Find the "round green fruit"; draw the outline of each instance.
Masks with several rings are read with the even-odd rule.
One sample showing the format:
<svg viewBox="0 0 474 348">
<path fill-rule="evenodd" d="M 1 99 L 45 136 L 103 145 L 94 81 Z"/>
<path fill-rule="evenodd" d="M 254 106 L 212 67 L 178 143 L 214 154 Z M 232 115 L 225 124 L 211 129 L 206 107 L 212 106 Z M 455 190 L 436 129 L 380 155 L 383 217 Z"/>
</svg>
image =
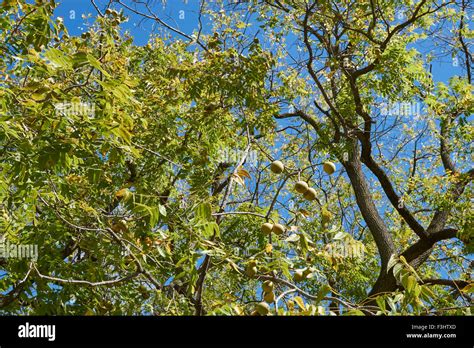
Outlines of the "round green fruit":
<svg viewBox="0 0 474 348">
<path fill-rule="evenodd" d="M 335 164 L 329 161 L 327 161 L 323 163 L 323 169 L 327 174 L 331 175 L 335 172 L 336 168 Z"/>
<path fill-rule="evenodd" d="M 269 293 L 273 291 L 274 286 L 273 282 L 272 282 L 268 280 L 263 283 L 262 288 L 265 293 Z"/>
<path fill-rule="evenodd" d="M 311 201 L 316 199 L 317 195 L 316 190 L 312 188 L 310 188 L 304 193 L 303 197 L 308 200 Z"/>
<path fill-rule="evenodd" d="M 258 271 L 259 270 L 255 267 L 250 267 L 246 269 L 245 272 L 246 275 L 251 278 L 255 277 Z"/>
<path fill-rule="evenodd" d="M 284 168 L 284 164 L 280 161 L 276 160 L 277 161 L 272 162 L 270 168 L 273 173 L 279 174 L 283 172 Z"/>
<path fill-rule="evenodd" d="M 261 232 L 262 230 L 263 234 L 267 235 L 271 233 L 273 228 L 273 224 L 269 223 L 264 223 L 261 227 Z"/>
<path fill-rule="evenodd" d="M 264 316 L 268 314 L 270 310 L 270 309 L 269 305 L 265 302 L 261 302 L 257 304 L 255 309 L 260 315 Z"/>
<path fill-rule="evenodd" d="M 273 303 L 275 300 L 275 294 L 272 292 L 268 292 L 270 293 L 265 293 L 264 297 L 264 301 L 268 303 Z"/>
<path fill-rule="evenodd" d="M 301 271 L 296 271 L 294 274 L 293 278 L 295 282 L 299 282 L 303 280 L 304 278 L 303 272 Z"/>
<path fill-rule="evenodd" d="M 285 227 L 283 225 L 279 224 L 275 224 L 274 223 L 272 231 L 273 229 L 273 231 L 276 235 L 280 235 L 284 233 L 285 231 Z"/>
<path fill-rule="evenodd" d="M 257 261 L 253 259 L 248 262 L 248 267 L 256 267 L 257 263 Z"/>
<path fill-rule="evenodd" d="M 302 181 L 298 181 L 295 185 L 295 189 L 298 193 L 302 193 L 303 194 L 307 192 L 309 188 L 308 184 L 306 182 Z"/>
</svg>

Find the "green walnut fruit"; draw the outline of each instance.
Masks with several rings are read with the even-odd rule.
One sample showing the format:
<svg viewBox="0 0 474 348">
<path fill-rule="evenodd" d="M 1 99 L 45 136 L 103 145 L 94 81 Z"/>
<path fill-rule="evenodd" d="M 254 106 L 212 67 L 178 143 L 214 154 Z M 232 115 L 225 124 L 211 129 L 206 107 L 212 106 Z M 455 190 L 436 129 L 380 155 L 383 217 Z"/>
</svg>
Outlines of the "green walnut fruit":
<svg viewBox="0 0 474 348">
<path fill-rule="evenodd" d="M 279 224 L 275 224 L 274 223 L 272 231 L 273 229 L 273 231 L 276 235 L 280 235 L 284 233 L 285 231 L 285 227 L 283 225 Z"/>
<path fill-rule="evenodd" d="M 273 291 L 274 285 L 272 281 L 267 280 L 262 284 L 262 288 L 265 293 L 269 293 Z"/>
<path fill-rule="evenodd" d="M 280 161 L 276 160 L 277 161 L 272 162 L 270 168 L 273 173 L 279 174 L 283 172 L 284 168 L 284 164 Z"/>
<path fill-rule="evenodd" d="M 316 190 L 312 188 L 310 188 L 304 193 L 303 197 L 308 200 L 311 201 L 316 199 L 317 195 Z"/>
<path fill-rule="evenodd" d="M 323 163 L 323 169 L 326 173 L 330 175 L 334 173 L 336 169 L 336 168 L 335 164 L 329 161 L 327 161 Z"/>
<path fill-rule="evenodd" d="M 257 263 L 257 261 L 253 259 L 248 262 L 248 267 L 256 267 Z"/>
<path fill-rule="evenodd" d="M 258 271 L 257 267 L 248 267 L 247 269 L 246 267 L 245 273 L 248 277 L 252 278 L 255 277 Z"/>
<path fill-rule="evenodd" d="M 262 230 L 263 234 L 267 235 L 271 233 L 274 226 L 273 224 L 269 223 L 264 223 L 261 227 L 261 232 Z"/>
<path fill-rule="evenodd" d="M 264 297 L 264 301 L 268 303 L 273 303 L 275 300 L 275 296 L 274 292 L 267 292 L 269 293 L 265 293 Z"/>
<path fill-rule="evenodd" d="M 303 272 L 301 271 L 296 271 L 294 274 L 293 278 L 295 282 L 299 282 L 303 280 L 304 278 Z"/>
<path fill-rule="evenodd" d="M 303 194 L 307 192 L 309 188 L 308 184 L 306 182 L 302 181 L 298 181 L 295 185 L 295 189 L 298 193 L 302 193 Z"/>
<path fill-rule="evenodd" d="M 265 302 L 261 302 L 257 304 L 255 309 L 260 315 L 264 316 L 268 314 L 270 310 L 270 309 L 269 305 Z"/>
</svg>

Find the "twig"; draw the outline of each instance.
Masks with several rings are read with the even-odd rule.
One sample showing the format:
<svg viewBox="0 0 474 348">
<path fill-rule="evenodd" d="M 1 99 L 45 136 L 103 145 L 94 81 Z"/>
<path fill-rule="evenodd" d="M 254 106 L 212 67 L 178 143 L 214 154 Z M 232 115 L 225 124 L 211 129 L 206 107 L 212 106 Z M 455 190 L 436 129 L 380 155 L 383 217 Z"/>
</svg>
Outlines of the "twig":
<svg viewBox="0 0 474 348">
<path fill-rule="evenodd" d="M 84 280 L 66 279 L 55 277 L 44 275 L 40 273 L 36 266 L 33 263 L 33 267 L 40 278 L 49 280 L 60 283 L 75 284 L 87 285 L 92 287 L 101 286 L 106 286 L 115 285 L 121 282 L 129 280 L 139 275 L 139 271 L 121 278 L 110 280 L 98 282 L 92 282 Z"/>
</svg>

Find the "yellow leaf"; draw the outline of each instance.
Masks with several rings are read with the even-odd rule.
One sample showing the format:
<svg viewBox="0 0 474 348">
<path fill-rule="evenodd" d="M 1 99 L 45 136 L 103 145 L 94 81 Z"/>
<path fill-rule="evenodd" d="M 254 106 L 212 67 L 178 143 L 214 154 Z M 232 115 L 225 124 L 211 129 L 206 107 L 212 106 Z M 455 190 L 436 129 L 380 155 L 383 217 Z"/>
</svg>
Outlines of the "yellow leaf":
<svg viewBox="0 0 474 348">
<path fill-rule="evenodd" d="M 293 299 L 303 311 L 304 310 L 306 309 L 304 302 L 302 298 L 298 296 L 294 297 Z"/>
<path fill-rule="evenodd" d="M 86 316 L 94 316 L 95 314 L 91 309 L 87 309 L 85 313 L 83 314 Z"/>
<path fill-rule="evenodd" d="M 237 315 L 242 315 L 244 314 L 242 309 L 237 305 L 234 305 L 233 308 Z"/>
<path fill-rule="evenodd" d="M 247 178 L 251 179 L 251 177 L 249 173 L 244 168 L 240 166 L 237 171 L 237 175 L 242 178 L 243 177 L 247 177 Z"/>
<path fill-rule="evenodd" d="M 304 209 L 300 209 L 299 211 L 303 216 L 307 217 L 311 215 L 312 214 L 308 211 Z"/>
<path fill-rule="evenodd" d="M 265 248 L 265 252 L 267 253 L 271 253 L 273 248 L 272 245 L 273 244 L 267 244 Z"/>
<path fill-rule="evenodd" d="M 242 274 L 239 268 L 232 260 L 228 259 L 225 260 L 228 261 L 230 266 L 231 266 L 231 268 L 235 270 L 237 273 Z"/>
<path fill-rule="evenodd" d="M 30 95 L 33 100 L 36 101 L 42 101 L 45 97 L 45 95 L 40 93 L 33 93 Z"/>
<path fill-rule="evenodd" d="M 123 199 L 127 200 L 131 196 L 131 192 L 127 188 L 123 188 L 116 192 L 115 197 L 118 199 Z"/>
<path fill-rule="evenodd" d="M 399 261 L 403 261 L 401 262 L 408 266 L 408 263 L 403 255 L 400 255 L 399 259 L 401 260 Z"/>
<path fill-rule="evenodd" d="M 235 175 L 234 173 L 233 178 L 239 185 L 244 186 L 245 186 L 245 182 L 244 181 L 241 177 L 236 174 Z"/>
</svg>

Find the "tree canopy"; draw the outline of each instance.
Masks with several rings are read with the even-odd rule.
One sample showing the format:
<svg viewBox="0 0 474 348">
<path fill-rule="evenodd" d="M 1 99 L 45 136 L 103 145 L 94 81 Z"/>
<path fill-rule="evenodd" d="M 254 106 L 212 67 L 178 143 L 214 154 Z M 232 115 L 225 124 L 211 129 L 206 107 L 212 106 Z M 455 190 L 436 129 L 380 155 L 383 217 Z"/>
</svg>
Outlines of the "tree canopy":
<svg viewBox="0 0 474 348">
<path fill-rule="evenodd" d="M 63 18 L 55 17 L 56 1 L 4 0 L 0 12 L 0 237 L 11 245 L 38 245 L 38 258 L 0 257 L 0 313 L 16 314 L 129 315 L 322 315 L 471 314 L 473 285 L 471 280 L 473 240 L 472 180 L 474 176 L 472 149 L 473 133 L 472 40 L 468 14 L 473 5 L 464 0 L 311 0 L 197 1 L 198 25 L 188 32 L 163 16 L 156 2 L 96 1 L 84 34 L 71 36 Z M 147 45 L 138 45 L 124 26 L 130 17 L 145 19 L 161 29 L 150 35 Z"/>
</svg>

